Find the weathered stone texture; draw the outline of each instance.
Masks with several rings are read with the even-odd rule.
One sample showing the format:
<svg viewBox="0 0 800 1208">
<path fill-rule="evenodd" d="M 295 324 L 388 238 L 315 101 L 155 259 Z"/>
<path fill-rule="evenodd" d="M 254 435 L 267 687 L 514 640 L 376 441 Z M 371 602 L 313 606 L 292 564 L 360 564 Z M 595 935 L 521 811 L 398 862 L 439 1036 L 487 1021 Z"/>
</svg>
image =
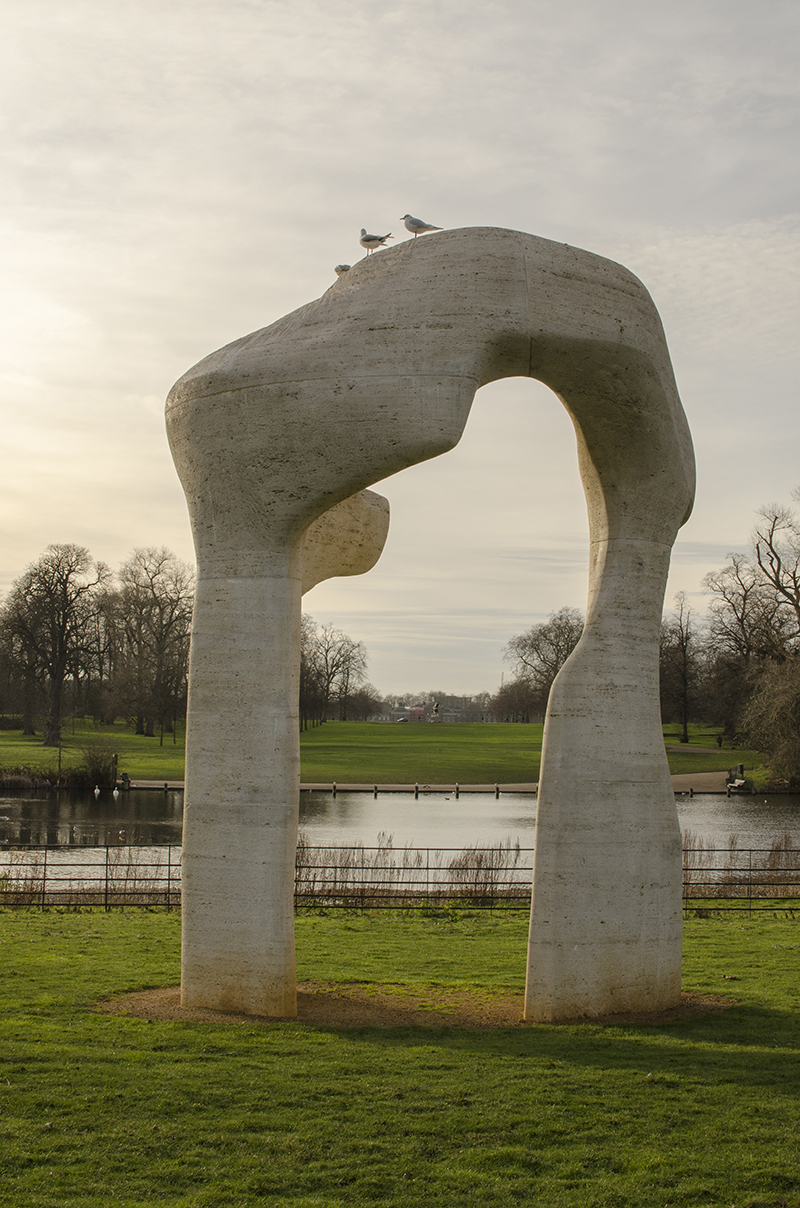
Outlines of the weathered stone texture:
<svg viewBox="0 0 800 1208">
<path fill-rule="evenodd" d="M 198 560 L 198 589 L 192 649 L 186 784 L 183 995 L 185 1003 L 285 1016 L 294 1011 L 294 960 L 291 888 L 299 779 L 297 687 L 301 582 L 366 569 L 382 547 L 380 505 L 345 501 L 388 475 L 451 449 L 460 439 L 476 388 L 499 377 L 530 376 L 549 384 L 567 408 L 575 427 L 589 515 L 591 548 L 589 605 L 584 636 L 554 685 L 547 717 L 539 796 L 526 1017 L 541 1020 L 670 1006 L 678 1000 L 680 961 L 680 838 L 660 729 L 658 705 L 658 632 L 671 547 L 693 504 L 694 469 L 691 443 L 657 311 L 642 284 L 624 267 L 582 250 L 509 230 L 472 228 L 430 235 L 361 260 L 317 301 L 205 358 L 175 385 L 167 403 L 168 434 L 189 505 Z"/>
</svg>

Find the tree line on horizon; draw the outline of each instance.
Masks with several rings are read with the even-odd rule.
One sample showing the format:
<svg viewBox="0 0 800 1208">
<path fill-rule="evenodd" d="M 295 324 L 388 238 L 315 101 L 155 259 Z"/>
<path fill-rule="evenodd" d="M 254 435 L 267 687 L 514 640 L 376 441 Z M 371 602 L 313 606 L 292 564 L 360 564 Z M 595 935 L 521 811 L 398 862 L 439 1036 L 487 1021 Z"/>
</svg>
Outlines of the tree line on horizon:
<svg viewBox="0 0 800 1208">
<path fill-rule="evenodd" d="M 717 727 L 732 744 L 748 745 L 766 755 L 773 776 L 793 786 L 800 782 L 800 523 L 793 509 L 771 504 L 758 512 L 749 554 L 731 553 L 722 569 L 707 573 L 703 586 L 710 599 L 705 616 L 696 612 L 685 593 L 677 594 L 674 609 L 663 616 L 660 637 L 660 686 L 662 722 L 681 726 L 681 742 L 689 742 L 688 724 L 698 722 Z M 579 641 L 585 618 L 577 609 L 561 608 L 542 623 L 511 639 L 505 650 L 516 676 L 492 698 L 492 708 L 512 721 L 541 720 L 555 676 Z M 792 497 L 800 502 L 800 489 Z"/>
<path fill-rule="evenodd" d="M 0 607 L 0 711 L 5 729 L 18 722 L 25 735 L 32 735 L 42 728 L 44 746 L 60 746 L 64 719 L 87 716 L 105 724 L 126 716 L 139 734 L 164 738 L 185 715 L 194 572 L 167 549 L 137 548 L 114 575 L 105 563 L 94 560 L 87 549 L 75 544 L 53 544 L 17 579 Z"/>
<path fill-rule="evenodd" d="M 106 723 L 125 716 L 140 734 L 163 737 L 185 718 L 194 572 L 167 549 L 136 548 L 116 574 L 78 545 L 52 545 L 16 581 L 0 607 L 0 725 L 19 724 L 29 736 L 42 728 L 44 745 L 59 745 L 65 717 L 87 716 Z M 717 726 L 731 742 L 750 745 L 767 755 L 774 775 L 792 784 L 800 780 L 800 523 L 792 509 L 773 505 L 759 511 L 749 554 L 730 554 L 724 568 L 708 573 L 703 583 L 710 600 L 706 615 L 699 615 L 683 593 L 662 621 L 660 647 L 661 720 L 680 725 L 684 742 L 692 721 Z M 552 682 L 581 637 L 585 617 L 579 610 L 563 606 L 543 622 L 511 638 L 504 651 L 514 675 L 495 692 L 461 696 L 439 691 L 383 695 L 367 681 L 367 647 L 330 624 L 319 625 L 305 613 L 301 622 L 299 713 L 301 729 L 331 720 L 362 720 L 387 715 L 396 707 L 434 701 L 464 721 L 543 721 Z"/>
<path fill-rule="evenodd" d="M 702 720 L 721 727 L 727 737 L 763 752 L 775 777 L 795 786 L 800 780 L 800 523 L 793 509 L 771 504 L 758 511 L 749 554 L 730 554 L 724 567 L 705 576 L 704 587 L 710 598 L 707 615 L 699 617 L 684 594 L 677 597 L 675 609 L 662 626 L 661 670 L 662 708 L 682 726 L 685 741 L 688 722 Z M 800 489 L 791 496 L 800 502 Z"/>
</svg>

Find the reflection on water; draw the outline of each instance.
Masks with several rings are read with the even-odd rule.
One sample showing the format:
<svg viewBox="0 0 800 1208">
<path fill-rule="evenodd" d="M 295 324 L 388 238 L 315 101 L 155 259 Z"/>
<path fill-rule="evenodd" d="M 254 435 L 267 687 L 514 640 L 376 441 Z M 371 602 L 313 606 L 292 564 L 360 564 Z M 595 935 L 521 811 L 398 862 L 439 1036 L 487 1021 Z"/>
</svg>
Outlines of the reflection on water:
<svg viewBox="0 0 800 1208">
<path fill-rule="evenodd" d="M 724 794 L 702 794 L 691 799 L 686 796 L 677 797 L 676 802 L 681 828 L 708 842 L 723 848 L 731 846 L 731 838 L 736 836 L 740 847 L 768 849 L 776 839 L 781 839 L 786 832 L 791 836 L 791 845 L 800 849 L 800 795 L 765 795 L 734 794 L 729 798 Z"/>
<path fill-rule="evenodd" d="M 154 791 L 132 790 L 114 799 L 110 790 L 103 790 L 96 800 L 92 792 L 29 790 L 3 790 L 0 799 L 0 844 L 42 844 L 85 847 L 134 844 L 139 845 L 180 844 L 182 831 L 183 793 L 179 791 Z"/>
<path fill-rule="evenodd" d="M 376 799 L 369 793 L 340 793 L 334 798 L 330 792 L 302 792 L 300 806 L 301 827 L 312 844 L 347 844 L 360 841 L 373 845 L 381 831 L 393 837 L 394 846 L 461 848 L 468 845 L 493 846 L 509 838 L 525 847 L 533 847 L 537 800 L 534 794 L 503 793 L 496 800 L 493 794 L 429 794 L 421 793 L 417 801 L 412 793 L 381 793 Z M 794 845 L 800 847 L 800 796 L 728 796 L 721 794 L 676 797 L 676 804 L 681 828 L 709 844 L 728 848 L 732 834 L 737 836 L 740 847 L 768 847 L 787 831 L 793 836 Z"/>
<path fill-rule="evenodd" d="M 300 826 L 312 845 L 365 843 L 372 846 L 380 833 L 392 836 L 395 847 L 459 848 L 470 845 L 493 846 L 509 838 L 514 842 L 518 839 L 523 847 L 532 847 L 536 813 L 536 796 L 532 794 L 508 793 L 495 798 L 494 794 L 462 793 L 457 799 L 454 793 L 420 793 L 418 800 L 413 793 L 380 793 L 376 799 L 371 793 L 338 793 L 335 798 L 330 792 L 302 792 L 300 799 Z"/>
<path fill-rule="evenodd" d="M 413 793 L 360 793 L 302 792 L 300 802 L 300 825 L 312 845 L 375 844 L 380 833 L 392 836 L 395 847 L 462 848 L 469 845 L 493 846 L 509 839 L 532 848 L 536 814 L 536 795 L 519 793 L 489 794 L 420 793 L 418 800 Z M 92 792 L 6 790 L 0 798 L 0 844 L 46 844 L 78 847 L 177 844 L 181 841 L 183 792 L 133 790 L 114 799 L 106 789 L 96 801 Z M 706 842 L 725 848 L 734 834 L 742 847 L 768 847 L 788 830 L 795 846 L 800 847 L 800 796 L 732 796 L 706 794 L 676 798 L 681 827 Z"/>
</svg>

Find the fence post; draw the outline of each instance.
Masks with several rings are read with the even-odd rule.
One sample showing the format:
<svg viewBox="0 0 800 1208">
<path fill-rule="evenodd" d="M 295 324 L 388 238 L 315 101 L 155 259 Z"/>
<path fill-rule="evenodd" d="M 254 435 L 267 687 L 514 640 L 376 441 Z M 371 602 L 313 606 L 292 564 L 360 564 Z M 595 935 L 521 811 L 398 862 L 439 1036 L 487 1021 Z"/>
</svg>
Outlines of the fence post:
<svg viewBox="0 0 800 1208">
<path fill-rule="evenodd" d="M 44 856 L 42 874 L 42 890 L 40 908 L 44 910 L 46 903 L 46 890 L 47 868 L 47 854 L 48 850 L 45 845 L 44 852 Z"/>
<path fill-rule="evenodd" d="M 105 877 L 104 900 L 104 907 L 107 912 L 109 908 L 109 846 L 106 844 L 105 853 Z"/>
<path fill-rule="evenodd" d="M 172 874 L 171 855 L 171 843 L 168 847 L 167 887 L 166 892 L 166 902 L 167 912 L 171 912 L 171 878 Z"/>
</svg>

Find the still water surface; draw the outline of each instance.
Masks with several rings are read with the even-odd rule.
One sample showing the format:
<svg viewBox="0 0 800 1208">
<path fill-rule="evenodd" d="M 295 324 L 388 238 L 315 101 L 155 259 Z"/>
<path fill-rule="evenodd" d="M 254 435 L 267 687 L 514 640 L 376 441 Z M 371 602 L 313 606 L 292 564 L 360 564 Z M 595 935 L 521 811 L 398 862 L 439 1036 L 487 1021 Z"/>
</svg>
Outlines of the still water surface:
<svg viewBox="0 0 800 1208">
<path fill-rule="evenodd" d="M 509 839 L 526 847 L 533 847 L 537 797 L 531 794 L 461 794 L 423 793 L 415 800 L 413 793 L 358 793 L 302 792 L 300 804 L 300 825 L 311 844 L 375 844 L 380 833 L 392 836 L 395 847 L 409 845 L 434 848 L 460 848 L 474 844 L 492 846 Z M 95 801 L 94 794 L 7 789 L 0 797 L 0 845 L 39 844 L 79 846 L 180 844 L 184 795 L 179 791 L 129 791 L 115 801 L 108 790 Z M 796 847 L 800 847 L 800 796 L 733 796 L 707 794 L 676 797 L 680 826 L 704 841 L 725 848 L 735 834 L 741 847 L 768 847 L 788 830 Z"/>
</svg>

